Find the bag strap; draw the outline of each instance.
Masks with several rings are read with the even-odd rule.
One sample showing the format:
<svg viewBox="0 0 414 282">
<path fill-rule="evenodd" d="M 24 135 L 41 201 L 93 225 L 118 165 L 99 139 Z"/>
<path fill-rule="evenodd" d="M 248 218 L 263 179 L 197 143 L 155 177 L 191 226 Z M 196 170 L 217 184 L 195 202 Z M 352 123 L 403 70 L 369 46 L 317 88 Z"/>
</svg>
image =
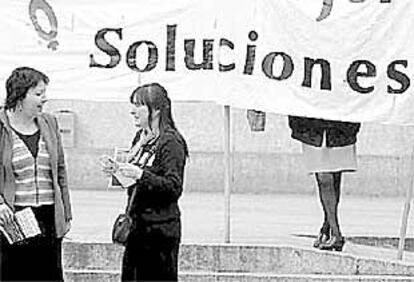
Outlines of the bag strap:
<svg viewBox="0 0 414 282">
<path fill-rule="evenodd" d="M 3 124 L 0 120 L 0 144 L 1 142 L 0 147 L 0 166 L 4 165 L 3 164 L 3 152 L 4 148 L 2 140 L 3 136 L 3 132 L 4 128 Z"/>
<path fill-rule="evenodd" d="M 4 177 L 3 172 L 4 171 L 3 166 L 3 153 L 4 147 L 3 134 L 4 127 L 2 122 L 0 120 L 0 170 L 1 168 L 0 174 L 0 178 L 2 178 Z M 4 203 L 5 202 L 4 195 L 3 196 L 4 191 L 0 192 L 0 204 Z M 1 179 L 0 181 L 2 181 Z"/>
<path fill-rule="evenodd" d="M 136 187 L 132 187 L 133 191 L 130 198 L 127 206 L 126 213 L 129 217 L 130 215 L 130 214 L 132 207 L 133 200 L 135 199 L 137 192 L 138 188 Z"/>
</svg>

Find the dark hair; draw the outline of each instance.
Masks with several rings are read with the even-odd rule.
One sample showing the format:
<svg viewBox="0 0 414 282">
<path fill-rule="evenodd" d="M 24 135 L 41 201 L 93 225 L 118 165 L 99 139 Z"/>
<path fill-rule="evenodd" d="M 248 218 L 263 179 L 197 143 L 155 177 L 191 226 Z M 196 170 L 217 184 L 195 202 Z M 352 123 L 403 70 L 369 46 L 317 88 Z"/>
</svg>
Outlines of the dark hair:
<svg viewBox="0 0 414 282">
<path fill-rule="evenodd" d="M 167 129 L 171 129 L 177 132 L 180 138 L 183 143 L 186 157 L 188 154 L 188 147 L 185 140 L 176 127 L 175 123 L 172 116 L 171 105 L 171 101 L 165 88 L 157 83 L 153 83 L 140 86 L 133 91 L 130 97 L 130 102 L 135 105 L 144 105 L 148 107 L 149 113 L 149 125 L 151 125 L 152 119 L 152 114 L 153 110 L 160 110 L 160 135 L 164 134 Z"/>
<path fill-rule="evenodd" d="M 6 82 L 6 88 L 7 94 L 5 102 L 4 108 L 7 109 L 15 110 L 18 102 L 24 100 L 26 97 L 28 90 L 33 87 L 36 87 L 39 82 L 42 81 L 46 84 L 50 83 L 49 82 L 49 78 L 43 73 L 35 69 L 28 67 L 20 67 L 15 69 L 9 77 Z"/>
</svg>

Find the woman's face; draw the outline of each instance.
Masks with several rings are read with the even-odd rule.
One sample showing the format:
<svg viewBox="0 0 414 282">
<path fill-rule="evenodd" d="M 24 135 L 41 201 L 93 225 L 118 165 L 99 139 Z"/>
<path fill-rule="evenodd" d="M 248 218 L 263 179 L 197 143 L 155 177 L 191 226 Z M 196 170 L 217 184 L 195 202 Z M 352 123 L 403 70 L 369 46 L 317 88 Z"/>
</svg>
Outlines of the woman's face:
<svg viewBox="0 0 414 282">
<path fill-rule="evenodd" d="M 136 127 L 145 129 L 149 128 L 149 110 L 147 106 L 145 105 L 131 105 L 131 107 L 130 112 L 134 119 L 134 122 Z"/>
<path fill-rule="evenodd" d="M 44 104 L 48 101 L 45 94 L 46 90 L 46 84 L 42 81 L 40 81 L 37 85 L 29 89 L 27 93 L 25 98 L 23 99 L 21 103 L 22 108 L 22 113 L 23 113 L 29 116 L 35 116 L 42 112 Z"/>
</svg>

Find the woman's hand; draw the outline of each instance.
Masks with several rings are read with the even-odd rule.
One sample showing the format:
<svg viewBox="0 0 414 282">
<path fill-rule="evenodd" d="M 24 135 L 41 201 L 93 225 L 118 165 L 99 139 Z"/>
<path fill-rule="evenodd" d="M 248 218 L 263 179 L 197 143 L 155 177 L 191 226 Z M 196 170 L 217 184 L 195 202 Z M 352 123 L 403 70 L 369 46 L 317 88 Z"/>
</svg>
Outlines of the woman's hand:
<svg viewBox="0 0 414 282">
<path fill-rule="evenodd" d="M 110 156 L 104 155 L 100 157 L 100 161 L 101 167 L 102 170 L 105 175 L 110 176 L 114 174 L 118 170 L 119 166 L 120 165 L 109 157 Z"/>
<path fill-rule="evenodd" d="M 126 177 L 138 180 L 142 177 L 143 171 L 142 169 L 135 165 L 134 165 L 127 163 L 121 163 L 123 164 L 119 164 L 119 172 Z"/>
<path fill-rule="evenodd" d="M 10 224 L 12 221 L 14 216 L 13 212 L 8 205 L 3 203 L 4 204 L 0 204 L 0 225 L 4 226 L 6 224 Z"/>
</svg>

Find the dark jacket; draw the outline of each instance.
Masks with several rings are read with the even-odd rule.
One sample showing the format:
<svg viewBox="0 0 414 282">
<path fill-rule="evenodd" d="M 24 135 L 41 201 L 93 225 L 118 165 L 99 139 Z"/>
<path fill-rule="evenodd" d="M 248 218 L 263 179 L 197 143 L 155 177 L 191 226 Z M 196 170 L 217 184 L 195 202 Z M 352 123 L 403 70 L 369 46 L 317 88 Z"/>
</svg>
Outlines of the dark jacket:
<svg viewBox="0 0 414 282">
<path fill-rule="evenodd" d="M 186 161 L 185 143 L 181 135 L 175 130 L 171 129 L 167 129 L 160 137 L 156 144 L 154 160 L 151 165 L 147 165 L 144 169 L 141 179 L 137 181 L 137 184 L 129 188 L 128 194 L 130 199 L 132 193 L 132 189 L 138 189 L 131 208 L 131 216 L 140 224 L 164 223 L 180 219 L 180 211 L 177 202 L 182 193 L 183 187 L 184 168 Z M 139 139 L 140 132 L 138 132 L 133 142 L 134 145 Z"/>
<path fill-rule="evenodd" d="M 295 139 L 307 144 L 318 147 L 322 147 L 323 135 L 324 131 L 326 131 L 326 147 L 340 147 L 355 144 L 357 139 L 357 134 L 360 128 L 361 123 L 345 122 L 303 117 L 293 116 L 289 116 L 289 125 L 292 130 L 291 136 Z"/>
</svg>

